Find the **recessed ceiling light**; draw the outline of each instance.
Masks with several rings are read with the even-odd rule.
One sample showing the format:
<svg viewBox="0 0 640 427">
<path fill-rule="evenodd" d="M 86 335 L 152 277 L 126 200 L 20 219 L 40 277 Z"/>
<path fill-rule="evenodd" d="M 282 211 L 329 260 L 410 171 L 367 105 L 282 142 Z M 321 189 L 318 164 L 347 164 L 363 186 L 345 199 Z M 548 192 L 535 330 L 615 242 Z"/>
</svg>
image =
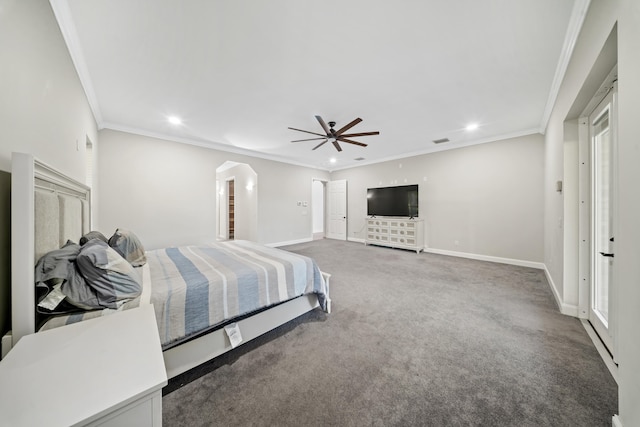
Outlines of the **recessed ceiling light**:
<svg viewBox="0 0 640 427">
<path fill-rule="evenodd" d="M 330 158 L 330 163 L 334 164 L 335 162 L 336 164 L 337 159 L 335 158 Z"/>
<path fill-rule="evenodd" d="M 180 125 L 182 124 L 182 120 L 179 117 L 175 116 L 169 116 L 168 119 L 169 123 L 173 124 L 174 125 Z"/>
<path fill-rule="evenodd" d="M 476 123 L 472 123 L 468 125 L 467 125 L 465 129 L 468 131 L 473 131 L 478 129 L 479 125 Z"/>
</svg>

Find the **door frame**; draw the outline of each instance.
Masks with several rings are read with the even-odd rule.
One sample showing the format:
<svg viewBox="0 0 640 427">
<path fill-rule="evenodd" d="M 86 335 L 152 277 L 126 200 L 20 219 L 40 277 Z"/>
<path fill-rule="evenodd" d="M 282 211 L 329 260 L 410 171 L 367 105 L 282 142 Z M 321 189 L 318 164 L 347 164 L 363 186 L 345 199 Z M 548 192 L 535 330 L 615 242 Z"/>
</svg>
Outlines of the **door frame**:
<svg viewBox="0 0 640 427">
<path fill-rule="evenodd" d="M 600 105 L 606 97 L 612 94 L 611 121 L 611 131 L 614 144 L 612 157 L 614 162 L 613 187 L 614 206 L 613 211 L 613 236 L 618 235 L 617 207 L 618 195 L 618 187 L 617 162 L 618 155 L 617 142 L 617 72 L 616 66 L 605 81 L 579 119 L 579 247 L 579 254 L 578 258 L 579 268 L 578 311 L 579 317 L 589 321 L 592 297 L 593 263 L 592 255 L 593 251 L 592 232 L 592 180 L 593 173 L 592 142 L 590 124 L 590 116 Z M 611 338 L 610 348 L 606 349 L 611 353 L 613 361 L 617 363 L 618 343 L 617 315 L 618 309 L 617 288 L 615 284 L 617 280 L 617 274 L 614 268 L 609 293 L 610 306 L 608 324 L 608 331 Z M 610 81 L 610 75 L 616 76 Z M 604 341 L 601 336 L 599 340 Z"/>
<path fill-rule="evenodd" d="M 330 180 L 323 178 L 311 178 L 311 213 L 312 211 L 311 220 L 311 239 L 314 240 L 319 239 L 314 231 L 315 213 L 315 207 L 314 202 L 316 202 L 314 195 L 314 183 L 319 181 L 322 185 L 323 189 L 322 199 L 323 197 L 322 215 L 323 229 L 321 238 L 326 238 L 327 232 L 327 184 Z"/>
</svg>

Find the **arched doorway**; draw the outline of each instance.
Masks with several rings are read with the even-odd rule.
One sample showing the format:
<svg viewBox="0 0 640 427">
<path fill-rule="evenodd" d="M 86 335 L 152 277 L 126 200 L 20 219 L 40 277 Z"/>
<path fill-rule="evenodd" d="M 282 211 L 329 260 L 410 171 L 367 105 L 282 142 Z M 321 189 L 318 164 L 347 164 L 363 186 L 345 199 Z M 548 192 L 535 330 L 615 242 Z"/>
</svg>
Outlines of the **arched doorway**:
<svg viewBox="0 0 640 427">
<path fill-rule="evenodd" d="M 257 174 L 248 164 L 226 161 L 216 169 L 217 207 L 217 223 L 216 227 L 218 239 L 223 240 L 235 239 L 256 241 L 258 236 L 257 229 Z"/>
</svg>

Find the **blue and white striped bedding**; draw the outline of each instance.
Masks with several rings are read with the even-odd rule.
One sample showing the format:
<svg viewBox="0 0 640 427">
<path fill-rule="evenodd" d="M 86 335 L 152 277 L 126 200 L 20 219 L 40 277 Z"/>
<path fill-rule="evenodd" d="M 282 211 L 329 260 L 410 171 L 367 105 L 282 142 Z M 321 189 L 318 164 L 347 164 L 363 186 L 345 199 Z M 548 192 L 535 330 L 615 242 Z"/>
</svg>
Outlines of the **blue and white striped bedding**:
<svg viewBox="0 0 640 427">
<path fill-rule="evenodd" d="M 316 293 L 321 307 L 326 310 L 326 285 L 318 267 L 311 258 L 247 241 L 230 241 L 198 246 L 188 246 L 147 251 L 148 279 L 143 282 L 151 282 L 150 301 L 154 306 L 161 340 L 164 348 L 171 347 L 194 335 L 235 318 L 305 294 Z M 82 315 L 74 314 L 63 319 L 55 318 L 46 323 L 41 330 L 101 315 L 102 312 L 87 312 Z M 126 304 L 128 308 L 141 302 Z M 143 289 L 142 304 L 146 294 Z"/>
<path fill-rule="evenodd" d="M 147 251 L 147 259 L 151 276 L 152 289 L 151 300 L 155 308 L 161 340 L 165 346 L 233 318 L 309 293 L 317 293 L 322 306 L 325 302 L 326 287 L 319 269 L 313 260 L 307 257 L 245 241 L 232 241 L 200 246 L 193 246 Z"/>
</svg>

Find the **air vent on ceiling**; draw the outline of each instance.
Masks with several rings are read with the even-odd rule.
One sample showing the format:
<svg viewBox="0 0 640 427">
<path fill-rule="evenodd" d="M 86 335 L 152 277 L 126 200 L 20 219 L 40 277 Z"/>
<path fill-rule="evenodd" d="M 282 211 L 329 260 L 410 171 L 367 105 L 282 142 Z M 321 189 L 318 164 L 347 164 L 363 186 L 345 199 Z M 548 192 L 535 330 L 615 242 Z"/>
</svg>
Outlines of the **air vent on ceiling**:
<svg viewBox="0 0 640 427">
<path fill-rule="evenodd" d="M 361 161 L 366 159 L 362 157 L 359 157 L 354 159 L 356 161 Z"/>
<path fill-rule="evenodd" d="M 445 143 L 451 141 L 447 138 L 443 138 L 439 139 L 433 140 L 433 143 L 438 144 Z"/>
</svg>

